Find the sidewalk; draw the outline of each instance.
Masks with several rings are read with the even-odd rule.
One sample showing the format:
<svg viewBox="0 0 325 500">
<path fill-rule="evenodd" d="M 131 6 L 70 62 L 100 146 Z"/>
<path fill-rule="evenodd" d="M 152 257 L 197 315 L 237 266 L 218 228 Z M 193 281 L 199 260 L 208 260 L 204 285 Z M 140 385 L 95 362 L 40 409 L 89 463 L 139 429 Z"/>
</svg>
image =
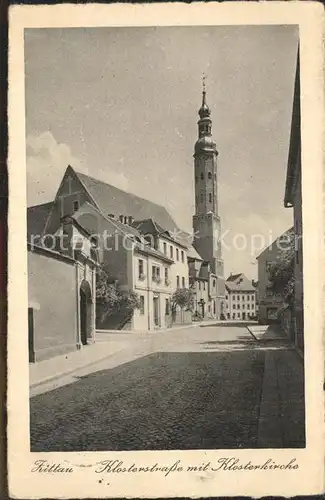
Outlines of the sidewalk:
<svg viewBox="0 0 325 500">
<path fill-rule="evenodd" d="M 259 341 L 285 340 L 291 341 L 288 338 L 278 325 L 260 325 L 247 325 L 247 328 L 254 338 Z"/>
<path fill-rule="evenodd" d="M 191 327 L 193 325 L 184 325 L 184 326 L 157 331 L 143 332 L 116 331 L 102 330 L 96 332 L 96 342 L 87 346 L 83 346 L 81 350 L 71 352 L 67 354 L 56 356 L 47 360 L 29 364 L 29 386 L 32 395 L 39 391 L 40 386 L 43 390 L 57 386 L 54 382 L 64 378 L 66 383 L 70 383 L 74 379 L 81 373 L 91 372 L 93 367 L 107 360 L 108 366 L 112 366 L 127 362 L 150 353 L 155 349 L 155 345 L 157 341 L 169 338 L 169 334 L 173 335 L 174 331 Z"/>
<path fill-rule="evenodd" d="M 30 388 L 32 388 L 56 379 L 64 375 L 70 374 L 84 367 L 93 365 L 125 349 L 125 338 L 113 340 L 107 337 L 104 342 L 100 340 L 93 344 L 84 347 L 80 350 L 77 350 L 67 354 L 56 356 L 47 360 L 29 364 L 29 374 Z"/>
<path fill-rule="evenodd" d="M 303 362 L 298 353 L 293 349 L 280 349 L 278 350 L 269 350 L 265 351 L 265 364 L 260 409 L 257 444 L 259 448 L 277 448 L 288 447 L 289 442 L 291 447 L 305 447 L 305 417 L 304 394 L 304 367 Z"/>
</svg>

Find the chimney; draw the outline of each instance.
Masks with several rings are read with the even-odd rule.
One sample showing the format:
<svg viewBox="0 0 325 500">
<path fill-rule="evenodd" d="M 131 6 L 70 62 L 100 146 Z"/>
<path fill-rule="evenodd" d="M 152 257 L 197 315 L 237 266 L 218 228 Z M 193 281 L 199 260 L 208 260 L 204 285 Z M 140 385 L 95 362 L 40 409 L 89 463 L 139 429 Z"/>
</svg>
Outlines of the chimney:
<svg viewBox="0 0 325 500">
<path fill-rule="evenodd" d="M 120 222 L 123 223 L 124 223 L 124 217 L 125 216 L 121 215 L 119 217 Z"/>
<path fill-rule="evenodd" d="M 134 220 L 133 216 L 128 216 L 128 225 L 131 226 L 132 226 L 132 223 L 133 225 Z"/>
</svg>

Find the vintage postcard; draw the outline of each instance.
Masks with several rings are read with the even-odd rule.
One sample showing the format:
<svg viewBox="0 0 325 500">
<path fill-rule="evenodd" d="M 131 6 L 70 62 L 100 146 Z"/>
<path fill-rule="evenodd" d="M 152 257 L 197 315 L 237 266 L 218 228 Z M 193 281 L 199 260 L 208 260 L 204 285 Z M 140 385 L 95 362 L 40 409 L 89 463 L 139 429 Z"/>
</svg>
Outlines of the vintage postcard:
<svg viewBox="0 0 325 500">
<path fill-rule="evenodd" d="M 322 314 L 323 260 L 323 56 L 324 16 L 321 4 L 307 2 L 195 4 L 13 6 L 10 11 L 9 56 L 9 228 L 8 462 L 10 495 L 19 498 L 154 498 L 242 496 L 288 496 L 318 494 L 324 491 L 324 428 Z"/>
</svg>

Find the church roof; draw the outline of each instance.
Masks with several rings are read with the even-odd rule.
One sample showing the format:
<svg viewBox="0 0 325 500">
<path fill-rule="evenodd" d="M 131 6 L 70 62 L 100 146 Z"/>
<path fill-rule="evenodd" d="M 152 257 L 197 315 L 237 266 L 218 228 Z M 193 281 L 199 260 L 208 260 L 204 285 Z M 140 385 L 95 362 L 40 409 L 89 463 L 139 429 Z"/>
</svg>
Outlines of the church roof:
<svg viewBox="0 0 325 500">
<path fill-rule="evenodd" d="M 97 204 L 100 209 L 105 215 L 112 214 L 119 216 L 120 214 L 129 215 L 138 220 L 152 218 L 162 227 L 172 231 L 178 228 L 173 219 L 164 206 L 162 206 L 133 194 L 124 191 L 116 187 L 82 173 L 76 172 L 76 174 L 89 193 Z"/>
<path fill-rule="evenodd" d="M 32 206 L 27 208 L 27 237 L 29 241 L 31 236 L 32 235 L 36 236 L 38 235 L 42 235 L 43 230 L 45 226 L 46 222 L 53 204 L 53 202 L 49 202 L 40 205 Z"/>
</svg>

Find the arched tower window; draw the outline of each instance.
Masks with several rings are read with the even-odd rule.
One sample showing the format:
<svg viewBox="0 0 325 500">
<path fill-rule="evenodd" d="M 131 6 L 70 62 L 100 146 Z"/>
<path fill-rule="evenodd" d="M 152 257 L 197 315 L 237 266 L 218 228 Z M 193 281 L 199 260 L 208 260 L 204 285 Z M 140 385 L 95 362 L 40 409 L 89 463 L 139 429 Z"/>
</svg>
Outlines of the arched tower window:
<svg viewBox="0 0 325 500">
<path fill-rule="evenodd" d="M 208 175 L 208 179 L 211 180 L 212 178 L 212 174 L 209 170 Z"/>
<path fill-rule="evenodd" d="M 213 194 L 209 193 L 209 201 L 211 204 L 212 200 L 212 195 Z"/>
<path fill-rule="evenodd" d="M 204 176 L 202 172 L 201 171 L 201 176 L 200 174 L 201 180 L 204 180 Z"/>
</svg>

